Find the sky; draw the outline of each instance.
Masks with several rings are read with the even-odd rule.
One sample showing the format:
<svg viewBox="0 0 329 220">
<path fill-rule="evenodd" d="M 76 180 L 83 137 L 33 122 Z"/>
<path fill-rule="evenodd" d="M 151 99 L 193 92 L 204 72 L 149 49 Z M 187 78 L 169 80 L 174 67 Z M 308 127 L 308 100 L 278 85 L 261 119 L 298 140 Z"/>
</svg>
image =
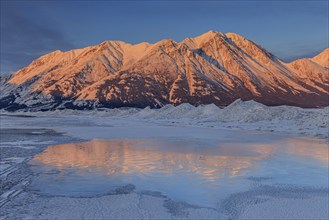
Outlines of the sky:
<svg viewBox="0 0 329 220">
<path fill-rule="evenodd" d="M 283 60 L 288 61 L 303 57 L 312 57 L 328 47 L 328 0 L 297 1 L 287 0 L 265 1 L 267 0 L 241 1 L 233 0 L 229 1 L 217 0 L 208 1 L 194 0 L 172 1 L 148 0 L 141 1 L 133 0 L 128 1 L 98 0 L 89 1 L 85 0 L 37 0 L 31 1 L 1 0 L 1 6 L 1 51 L 0 73 L 14 72 L 27 65 L 40 56 L 55 50 L 60 50 L 64 51 L 98 44 L 106 40 L 119 40 L 129 43 L 149 42 L 153 43 L 166 38 L 180 41 L 188 37 L 194 37 L 210 30 L 222 32 L 234 32 L 258 43 Z"/>
</svg>

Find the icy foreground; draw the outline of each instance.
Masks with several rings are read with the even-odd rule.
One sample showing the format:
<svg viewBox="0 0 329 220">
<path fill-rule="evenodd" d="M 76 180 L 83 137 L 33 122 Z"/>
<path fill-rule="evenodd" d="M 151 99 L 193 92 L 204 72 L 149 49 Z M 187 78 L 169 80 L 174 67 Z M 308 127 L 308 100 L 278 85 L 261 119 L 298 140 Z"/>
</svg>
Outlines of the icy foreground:
<svg viewBox="0 0 329 220">
<path fill-rule="evenodd" d="M 83 111 L 71 110 L 40 112 L 25 112 L 21 111 L 10 113 L 2 111 L 0 123 L 1 127 L 1 186 L 0 206 L 2 219 L 135 219 L 265 219 L 327 219 L 328 213 L 328 188 L 320 188 L 316 185 L 309 187 L 297 185 L 269 185 L 266 179 L 250 178 L 251 188 L 231 195 L 215 208 L 201 207 L 179 202 L 159 194 L 152 192 L 137 193 L 128 186 L 118 189 L 117 193 L 86 198 L 77 198 L 57 196 L 53 197 L 45 196 L 30 190 L 29 186 L 35 179 L 37 175 L 32 172 L 28 162 L 37 154 L 44 150 L 47 146 L 65 143 L 86 141 L 96 138 L 155 138 L 182 137 L 193 140 L 225 139 L 230 132 L 237 132 L 234 137 L 239 138 L 238 132 L 250 132 L 264 134 L 275 134 L 295 136 L 306 136 L 317 137 L 328 142 L 329 108 L 317 109 L 305 109 L 287 106 L 269 107 L 253 101 L 244 102 L 239 100 L 222 110 L 214 105 L 206 105 L 197 107 L 187 104 L 183 104 L 176 107 L 168 105 L 160 109 L 137 109 L 133 108 L 121 109 L 100 109 L 96 111 Z"/>
</svg>

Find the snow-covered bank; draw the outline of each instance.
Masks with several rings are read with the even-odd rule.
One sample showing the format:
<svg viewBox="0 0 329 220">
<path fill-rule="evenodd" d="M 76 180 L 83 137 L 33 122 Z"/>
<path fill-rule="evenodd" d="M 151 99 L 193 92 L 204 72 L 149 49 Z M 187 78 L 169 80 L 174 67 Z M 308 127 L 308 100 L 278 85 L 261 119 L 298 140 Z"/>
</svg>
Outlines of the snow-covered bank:
<svg viewBox="0 0 329 220">
<path fill-rule="evenodd" d="M 250 206 L 246 207 L 246 209 L 241 216 L 238 217 L 241 219 L 257 219 L 261 220 L 266 219 L 326 219 L 329 215 L 328 208 L 322 204 L 328 204 L 328 197 L 323 196 L 321 197 L 316 197 L 304 199 L 286 199 L 288 198 L 276 199 L 270 200 L 263 203 L 258 204 L 254 204 Z"/>
<path fill-rule="evenodd" d="M 133 192 L 128 194 L 108 195 L 99 197 L 85 198 L 55 197 L 51 198 L 47 197 L 42 197 L 24 192 L 16 198 L 24 204 L 26 202 L 25 206 L 17 206 L 13 207 L 13 211 L 7 214 L 7 219 L 117 219 L 194 219 L 220 219 L 224 220 L 235 219 L 259 219 L 263 220 L 282 219 L 290 220 L 292 219 L 323 220 L 327 219 L 328 213 L 328 198 L 325 193 L 319 194 L 316 189 L 304 189 L 305 192 L 296 193 L 292 192 L 285 195 L 273 197 L 269 192 L 261 198 L 256 191 L 243 193 L 252 197 L 250 198 L 230 198 L 227 203 L 232 207 L 221 207 L 214 209 L 191 206 L 184 203 L 178 203 L 160 195 L 154 195 L 140 194 Z M 284 190 L 292 190 L 288 187 L 280 189 L 285 193 Z"/>
<path fill-rule="evenodd" d="M 109 109 L 102 109 L 91 111 L 67 110 L 61 110 L 42 112 L 29 112 L 19 111 L 12 113 L 1 111 L 1 114 L 20 116 L 55 117 L 63 117 L 67 118 L 67 124 L 76 120 L 80 123 L 97 125 L 102 126 L 107 126 L 112 124 L 115 119 L 126 119 L 127 122 L 134 121 L 165 125 L 208 127 L 223 128 L 239 130 L 284 132 L 328 138 L 329 134 L 328 130 L 329 126 L 329 107 L 316 109 L 305 109 L 297 107 L 287 106 L 281 106 L 271 107 L 252 101 L 245 101 L 238 100 L 230 105 L 222 109 L 212 104 L 195 107 L 187 103 L 177 106 L 167 105 L 160 109 L 152 109 L 148 108 L 142 109 L 131 108 Z M 11 124 L 2 123 L 2 127 L 11 126 Z"/>
<path fill-rule="evenodd" d="M 264 185 L 260 179 L 260 185 L 248 191 L 234 194 L 227 198 L 225 202 L 223 202 L 221 207 L 225 213 L 225 211 L 229 213 L 230 219 L 257 219 L 261 220 L 270 219 L 310 219 L 324 220 L 328 218 L 329 212 L 328 203 L 329 205 L 328 189 L 324 189 L 312 187 L 303 187 L 287 185 Z"/>
</svg>

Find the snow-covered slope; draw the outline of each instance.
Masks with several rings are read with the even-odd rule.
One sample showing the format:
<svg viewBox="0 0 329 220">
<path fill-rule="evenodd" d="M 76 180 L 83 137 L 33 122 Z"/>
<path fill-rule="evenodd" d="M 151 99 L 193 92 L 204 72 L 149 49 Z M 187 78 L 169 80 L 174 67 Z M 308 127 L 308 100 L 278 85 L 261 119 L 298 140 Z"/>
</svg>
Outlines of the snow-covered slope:
<svg viewBox="0 0 329 220">
<path fill-rule="evenodd" d="M 328 90 L 329 86 L 328 71 L 321 63 L 323 58 L 315 59 L 320 61 L 300 60 L 287 64 L 257 44 L 234 33 L 223 33 L 211 31 L 194 38 L 188 38 L 179 43 L 172 40 L 163 40 L 154 44 L 142 43 L 135 45 L 128 44 L 120 41 L 106 41 L 98 45 L 66 52 L 56 51 L 41 57 L 9 77 L 1 77 L 1 84 L 0 107 L 8 109 L 27 108 L 43 109 L 68 108 L 120 107 L 124 106 L 143 107 L 147 106 L 158 107 L 171 103 L 176 105 L 182 103 L 188 103 L 195 105 L 213 103 L 218 106 L 228 105 L 238 98 L 245 100 L 253 99 L 264 104 L 271 105 L 287 104 L 305 107 L 328 106 Z"/>
<path fill-rule="evenodd" d="M 329 76 L 329 74 L 328 69 L 324 68 L 320 65 L 312 61 L 311 59 L 303 58 L 304 59 L 299 59 L 292 62 L 286 65 L 289 69 L 297 75 L 307 86 L 311 86 L 325 93 L 328 92 Z"/>
<path fill-rule="evenodd" d="M 324 50 L 319 54 L 313 57 L 311 60 L 316 63 L 324 67 L 329 68 L 329 48 L 328 48 Z"/>
</svg>

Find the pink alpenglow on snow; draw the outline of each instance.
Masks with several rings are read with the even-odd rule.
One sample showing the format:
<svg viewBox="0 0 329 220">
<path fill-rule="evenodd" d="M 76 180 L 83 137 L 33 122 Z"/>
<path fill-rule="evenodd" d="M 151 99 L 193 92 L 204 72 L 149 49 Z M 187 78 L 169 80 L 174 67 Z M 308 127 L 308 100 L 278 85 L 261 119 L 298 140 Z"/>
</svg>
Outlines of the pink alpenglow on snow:
<svg viewBox="0 0 329 220">
<path fill-rule="evenodd" d="M 161 107 L 167 104 L 175 104 L 188 103 L 195 105 L 214 103 L 218 106 L 226 106 L 237 99 L 252 100 L 268 105 L 291 105 L 303 107 L 319 107 L 328 106 L 329 86 L 328 59 L 328 49 L 311 59 L 306 58 L 286 63 L 256 43 L 237 34 L 211 31 L 193 38 L 187 38 L 180 42 L 167 39 L 151 44 L 145 42 L 134 45 L 119 41 L 106 41 L 98 45 L 64 52 L 58 50 L 43 56 L 34 61 L 30 65 L 7 77 L 1 77 L 0 108 L 7 109 L 29 108 L 36 109 L 56 109 L 71 108 L 78 109 L 106 107 Z"/>
</svg>

